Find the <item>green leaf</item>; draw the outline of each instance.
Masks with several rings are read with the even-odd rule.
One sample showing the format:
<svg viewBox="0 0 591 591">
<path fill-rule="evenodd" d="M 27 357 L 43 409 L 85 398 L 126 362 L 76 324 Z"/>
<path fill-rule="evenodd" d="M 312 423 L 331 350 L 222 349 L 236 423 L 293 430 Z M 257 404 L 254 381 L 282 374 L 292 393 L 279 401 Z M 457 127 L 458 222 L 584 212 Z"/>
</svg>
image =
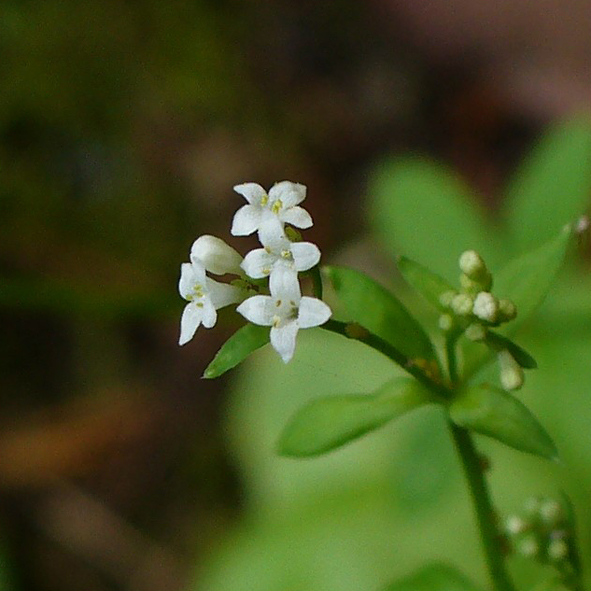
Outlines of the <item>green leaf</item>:
<svg viewBox="0 0 591 591">
<path fill-rule="evenodd" d="M 465 390 L 449 405 L 449 415 L 455 423 L 460 426 L 493 438 L 515 449 L 550 459 L 557 459 L 557 451 L 551 438 L 526 406 L 508 392 L 487 384 L 482 384 Z"/>
<path fill-rule="evenodd" d="M 410 358 L 421 359 L 434 359 L 435 355 L 432 344 L 422 327 L 392 293 L 369 277 L 362 273 L 351 269 L 339 267 L 326 267 L 326 273 L 333 285 L 339 300 L 344 305 L 346 317 L 344 320 L 358 323 L 371 332 L 388 342 Z"/>
<path fill-rule="evenodd" d="M 430 393 L 412 378 L 398 377 L 388 382 L 372 394 L 339 395 L 317 398 L 298 411 L 285 428 L 279 440 L 278 448 L 281 455 L 295 457 L 309 457 L 324 454 L 381 427 L 389 421 L 431 401 Z"/>
<path fill-rule="evenodd" d="M 398 260 L 398 267 L 402 275 L 409 285 L 419 293 L 430 303 L 437 308 L 441 310 L 445 309 L 440 302 L 440 298 L 443 293 L 450 291 L 456 291 L 454 287 L 444 279 L 431 271 L 422 265 L 406 257 L 402 256 Z"/>
<path fill-rule="evenodd" d="M 507 324 L 510 331 L 529 317 L 543 301 L 550 289 L 556 275 L 562 266 L 570 241 L 572 233 L 572 226 L 566 226 L 560 233 L 551 240 L 540 247 L 513 260 L 497 274 L 494 275 L 494 292 L 500 297 L 508 297 L 514 302 L 517 308 L 517 319 Z"/>
<path fill-rule="evenodd" d="M 533 357 L 526 351 L 518 345 L 506 337 L 492 331 L 488 331 L 486 338 L 486 343 L 496 351 L 508 350 L 517 363 L 523 368 L 528 369 L 537 369 L 537 363 Z"/>
<path fill-rule="evenodd" d="M 423 568 L 409 576 L 399 581 L 388 586 L 385 591 L 478 591 L 476 586 L 455 569 L 443 564 L 434 564 Z"/>
<path fill-rule="evenodd" d="M 557 126 L 546 134 L 518 171 L 508 190 L 506 218 L 509 232 L 514 245 L 521 251 L 533 247 L 541 241 L 548 239 L 559 225 L 567 223 L 580 216 L 589 207 L 591 192 L 591 121 L 586 117 L 572 120 Z"/>
<path fill-rule="evenodd" d="M 472 193 L 459 178 L 445 167 L 425 159 L 405 158 L 386 161 L 377 171 L 369 191 L 373 198 L 372 222 L 377 233 L 395 257 L 402 253 L 438 271 L 446 280 L 454 280 L 458 273 L 457 261 L 461 253 L 468 249 L 475 249 L 484 257 L 488 264 L 494 266 L 502 254 L 504 245 L 492 241 L 494 235 Z"/>
<path fill-rule="evenodd" d="M 203 377 L 210 379 L 218 377 L 236 366 L 245 359 L 253 352 L 269 342 L 269 328 L 255 325 L 249 323 L 242 327 L 227 340 L 222 346 L 204 372 Z"/>
</svg>

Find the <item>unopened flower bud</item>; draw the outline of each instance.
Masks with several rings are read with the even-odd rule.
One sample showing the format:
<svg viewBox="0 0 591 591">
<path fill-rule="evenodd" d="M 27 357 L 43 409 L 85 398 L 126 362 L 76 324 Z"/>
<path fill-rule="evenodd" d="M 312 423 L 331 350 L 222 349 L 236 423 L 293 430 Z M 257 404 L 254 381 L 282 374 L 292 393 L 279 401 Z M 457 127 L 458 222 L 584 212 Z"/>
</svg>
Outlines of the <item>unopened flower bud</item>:
<svg viewBox="0 0 591 591">
<path fill-rule="evenodd" d="M 465 331 L 465 337 L 474 342 L 483 341 L 486 337 L 487 332 L 487 328 L 483 325 L 477 322 L 476 322 L 469 325 Z"/>
<path fill-rule="evenodd" d="M 563 515 L 562 507 L 559 502 L 553 499 L 547 499 L 541 503 L 539 510 L 540 516 L 544 522 L 551 526 L 557 525 L 560 521 Z"/>
<path fill-rule="evenodd" d="M 451 302 L 451 308 L 454 313 L 459 316 L 466 316 L 471 315 L 474 301 L 469 295 L 461 293 L 456 295 Z"/>
<path fill-rule="evenodd" d="M 503 322 L 507 322 L 514 319 L 516 317 L 517 311 L 515 304 L 511 300 L 507 299 L 501 299 L 498 301 L 499 313 L 499 319 Z"/>
<path fill-rule="evenodd" d="M 450 307 L 452 302 L 452 301 L 457 294 L 457 292 L 451 290 L 443 293 L 439 296 L 439 301 L 442 306 L 446 308 Z"/>
<path fill-rule="evenodd" d="M 475 297 L 473 308 L 473 314 L 482 320 L 491 323 L 495 323 L 497 320 L 499 307 L 497 299 L 489 292 L 482 291 Z"/>
<path fill-rule="evenodd" d="M 191 249 L 191 260 L 198 260 L 208 272 L 218 275 L 229 273 L 240 275 L 242 272 L 240 265 L 243 259 L 238 252 L 221 239 L 210 235 L 203 235 L 194 242 Z"/>
<path fill-rule="evenodd" d="M 507 533 L 513 536 L 518 535 L 524 532 L 528 529 L 528 524 L 525 520 L 520 517 L 516 515 L 512 515 L 507 518 L 505 525 L 505 529 Z"/>
<path fill-rule="evenodd" d="M 445 332 L 446 332 L 452 329 L 454 322 L 453 317 L 449 314 L 442 314 L 439 318 L 438 324 L 440 329 Z"/>
<path fill-rule="evenodd" d="M 536 536 L 532 534 L 527 536 L 520 540 L 517 546 L 517 551 L 524 556 L 531 558 L 537 556 L 540 550 L 540 546 Z"/>
<path fill-rule="evenodd" d="M 568 553 L 568 545 L 564 539 L 552 539 L 548 545 L 547 551 L 549 559 L 554 562 L 559 562 L 567 557 Z"/>
<path fill-rule="evenodd" d="M 519 364 L 515 360 L 508 350 L 503 350 L 498 353 L 498 360 L 500 368 L 500 380 L 504 389 L 509 390 L 515 390 L 521 388 L 524 382 L 524 375 L 523 370 Z"/>
<path fill-rule="evenodd" d="M 482 276 L 482 274 L 487 272 L 486 266 L 480 255 L 475 250 L 469 250 L 462 253 L 459 260 L 459 267 L 464 274 L 473 279 L 477 279 Z"/>
</svg>

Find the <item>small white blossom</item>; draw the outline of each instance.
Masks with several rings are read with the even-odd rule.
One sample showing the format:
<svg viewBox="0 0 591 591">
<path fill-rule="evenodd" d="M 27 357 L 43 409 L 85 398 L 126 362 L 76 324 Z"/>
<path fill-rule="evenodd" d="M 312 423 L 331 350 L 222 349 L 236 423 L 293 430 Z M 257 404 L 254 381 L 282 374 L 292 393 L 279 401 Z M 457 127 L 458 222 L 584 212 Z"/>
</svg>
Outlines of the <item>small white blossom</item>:
<svg viewBox="0 0 591 591">
<path fill-rule="evenodd" d="M 242 258 L 240 254 L 223 240 L 211 235 L 203 235 L 194 242 L 191 249 L 191 260 L 198 260 L 208 272 L 218 275 L 222 275 L 229 273 L 239 275 L 241 274 L 241 268 Z"/>
<path fill-rule="evenodd" d="M 231 231 L 232 235 L 249 235 L 258 230 L 259 236 L 280 237 L 283 233 L 284 223 L 303 229 L 311 227 L 313 223 L 309 213 L 298 205 L 306 198 L 306 189 L 304 185 L 287 181 L 283 181 L 274 185 L 268 193 L 259 185 L 255 183 L 246 183 L 235 186 L 234 190 L 243 196 L 249 203 L 239 209 L 234 216 Z"/>
<path fill-rule="evenodd" d="M 508 350 L 500 350 L 497 355 L 500 368 L 500 380 L 502 385 L 505 390 L 516 390 L 522 387 L 524 382 L 524 373 L 522 367 L 517 362 Z"/>
<path fill-rule="evenodd" d="M 459 267 L 464 274 L 473 279 L 477 279 L 482 273 L 486 271 L 486 267 L 484 261 L 476 251 L 472 250 L 469 250 L 462 253 L 459 260 Z"/>
<path fill-rule="evenodd" d="M 267 277 L 276 270 L 282 268 L 297 272 L 306 271 L 318 264 L 321 254 L 317 246 L 309 242 L 290 242 L 285 235 L 276 240 L 270 240 L 264 244 L 264 248 L 256 249 L 247 254 L 241 266 L 245 273 L 250 277 L 256 279 Z"/>
<path fill-rule="evenodd" d="M 181 276 L 179 282 L 179 291 L 181 296 L 189 302 L 185 307 L 181 319 L 181 329 L 179 341 L 179 345 L 183 345 L 192 339 L 196 331 L 201 324 L 207 328 L 213 327 L 217 320 L 217 310 L 230 304 L 239 302 L 242 298 L 242 290 L 234 286 L 217 282 L 207 277 L 204 266 L 199 260 L 195 259 L 190 263 L 182 263 L 181 268 Z"/>
<path fill-rule="evenodd" d="M 314 327 L 325 323 L 331 317 L 331 309 L 323 302 L 315 298 L 302 296 L 296 274 L 282 268 L 270 275 L 270 296 L 260 295 L 251 297 L 238 306 L 237 311 L 254 324 L 271 327 L 270 336 L 271 345 L 278 352 L 285 364 L 292 358 L 295 350 L 297 333 L 299 329 Z"/>
</svg>

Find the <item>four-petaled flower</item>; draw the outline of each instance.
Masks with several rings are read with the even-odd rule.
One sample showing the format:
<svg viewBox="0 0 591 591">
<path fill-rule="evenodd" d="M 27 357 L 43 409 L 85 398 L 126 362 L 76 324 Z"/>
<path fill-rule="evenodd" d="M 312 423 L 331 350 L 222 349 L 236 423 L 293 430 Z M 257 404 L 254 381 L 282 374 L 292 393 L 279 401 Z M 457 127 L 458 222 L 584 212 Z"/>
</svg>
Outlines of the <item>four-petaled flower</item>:
<svg viewBox="0 0 591 591">
<path fill-rule="evenodd" d="M 237 307 L 237 311 L 254 324 L 271 327 L 270 334 L 271 345 L 278 353 L 286 364 L 292 357 L 295 350 L 297 333 L 299 329 L 314 327 L 325 323 L 331 317 L 331 309 L 323 302 L 315 298 L 302 296 L 296 274 L 283 270 L 279 270 L 270 275 L 270 296 L 258 295 L 249 298 Z"/>
<path fill-rule="evenodd" d="M 179 291 L 181 296 L 189 302 L 185 307 L 181 319 L 181 331 L 178 345 L 183 345 L 192 339 L 200 324 L 208 328 L 214 327 L 217 319 L 217 310 L 230 304 L 239 302 L 243 297 L 243 291 L 237 287 L 215 281 L 207 277 L 203 264 L 197 259 L 193 259 L 191 263 L 182 263 L 181 268 L 181 276 L 179 282 Z"/>
<path fill-rule="evenodd" d="M 313 223 L 310 214 L 298 205 L 306 198 L 306 189 L 304 185 L 287 181 L 283 181 L 274 185 L 267 193 L 263 187 L 255 183 L 246 183 L 235 186 L 234 190 L 244 197 L 249 203 L 239 209 L 234 216 L 231 231 L 233 235 L 246 236 L 258 231 L 261 242 L 265 243 L 271 239 L 278 239 L 283 233 L 285 223 L 303 229 L 311 227 Z"/>
<path fill-rule="evenodd" d="M 290 242 L 286 236 L 282 235 L 279 239 L 271 239 L 264 243 L 264 248 L 256 249 L 248 253 L 241 264 L 243 270 L 250 277 L 256 279 L 264 278 L 281 269 L 289 269 L 295 273 L 308 270 L 318 264 L 321 254 L 317 246 L 309 242 Z"/>
</svg>

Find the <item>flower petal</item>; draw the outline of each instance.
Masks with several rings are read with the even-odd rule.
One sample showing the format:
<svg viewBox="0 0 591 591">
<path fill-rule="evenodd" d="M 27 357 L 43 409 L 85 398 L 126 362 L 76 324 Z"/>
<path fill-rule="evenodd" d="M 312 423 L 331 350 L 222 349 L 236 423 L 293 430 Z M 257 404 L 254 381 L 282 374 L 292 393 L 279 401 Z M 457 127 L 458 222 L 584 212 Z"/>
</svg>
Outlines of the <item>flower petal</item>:
<svg viewBox="0 0 591 591">
<path fill-rule="evenodd" d="M 260 221 L 258 227 L 258 234 L 260 242 L 265 246 L 271 246 L 273 247 L 286 239 L 283 224 L 277 215 L 268 210 L 262 210 Z"/>
<path fill-rule="evenodd" d="M 195 279 L 191 263 L 182 263 L 181 266 L 181 275 L 179 281 L 179 292 L 182 297 L 186 299 L 192 294 L 195 283 Z"/>
<path fill-rule="evenodd" d="M 260 185 L 256 183 L 242 183 L 244 184 L 237 185 L 233 187 L 234 191 L 242 195 L 250 204 L 260 206 L 262 199 L 267 196 L 266 190 Z"/>
<path fill-rule="evenodd" d="M 279 215 L 279 218 L 282 222 L 290 224 L 298 228 L 303 229 L 309 228 L 313 225 L 313 221 L 309 213 L 304 209 L 298 206 L 283 210 Z"/>
<path fill-rule="evenodd" d="M 209 297 L 201 299 L 202 306 L 202 323 L 205 328 L 211 328 L 215 325 L 217 320 L 217 316 L 216 309 L 212 301 Z"/>
<path fill-rule="evenodd" d="M 227 273 L 240 274 L 240 265 L 242 258 L 238 252 L 224 241 L 214 236 L 208 235 L 203 235 L 194 242 L 191 249 L 191 260 L 198 259 L 208 272 L 220 275 Z"/>
<path fill-rule="evenodd" d="M 297 333 L 299 328 L 296 322 L 292 321 L 278 328 L 272 327 L 270 333 L 270 340 L 271 344 L 281 357 L 284 363 L 289 362 L 293 356 L 295 350 Z"/>
<path fill-rule="evenodd" d="M 243 299 L 245 293 L 241 289 L 235 286 L 215 281 L 211 279 L 207 278 L 206 283 L 208 295 L 208 298 L 216 310 L 231 304 L 237 303 Z"/>
<path fill-rule="evenodd" d="M 322 301 L 318 299 L 305 296 L 301 299 L 297 321 L 300 328 L 308 328 L 324 324 L 330 317 L 332 313 L 331 308 Z"/>
<path fill-rule="evenodd" d="M 278 259 L 277 255 L 267 251 L 265 248 L 259 248 L 249 252 L 244 259 L 241 266 L 245 273 L 250 277 L 256 279 L 267 277 L 270 273 L 273 266 Z"/>
<path fill-rule="evenodd" d="M 179 345 L 184 345 L 192 339 L 202 320 L 202 309 L 197 307 L 194 303 L 188 303 L 184 309 L 181 318 L 181 329 L 179 341 Z"/>
<path fill-rule="evenodd" d="M 298 183 L 294 183 L 290 181 L 282 181 L 277 183 L 270 189 L 269 194 L 270 201 L 273 202 L 278 199 L 281 199 L 284 208 L 290 208 L 302 202 L 306 196 L 306 186 Z"/>
<path fill-rule="evenodd" d="M 256 231 L 260 224 L 262 209 L 255 205 L 245 205 L 236 212 L 233 219 L 231 231 L 231 235 L 242 236 L 249 235 Z"/>
<path fill-rule="evenodd" d="M 319 249 L 315 244 L 308 242 L 301 242 L 291 244 L 291 251 L 293 258 L 295 267 L 297 271 L 306 271 L 318 264 L 321 254 Z"/>
<path fill-rule="evenodd" d="M 270 326 L 273 324 L 275 312 L 275 299 L 269 296 L 257 295 L 247 299 L 237 307 L 237 311 L 248 320 L 255 324 L 263 326 Z"/>
<path fill-rule="evenodd" d="M 283 265 L 276 265 L 272 270 L 270 277 L 269 286 L 271 294 L 275 299 L 292 300 L 297 306 L 301 298 L 301 293 L 296 271 Z"/>
</svg>

